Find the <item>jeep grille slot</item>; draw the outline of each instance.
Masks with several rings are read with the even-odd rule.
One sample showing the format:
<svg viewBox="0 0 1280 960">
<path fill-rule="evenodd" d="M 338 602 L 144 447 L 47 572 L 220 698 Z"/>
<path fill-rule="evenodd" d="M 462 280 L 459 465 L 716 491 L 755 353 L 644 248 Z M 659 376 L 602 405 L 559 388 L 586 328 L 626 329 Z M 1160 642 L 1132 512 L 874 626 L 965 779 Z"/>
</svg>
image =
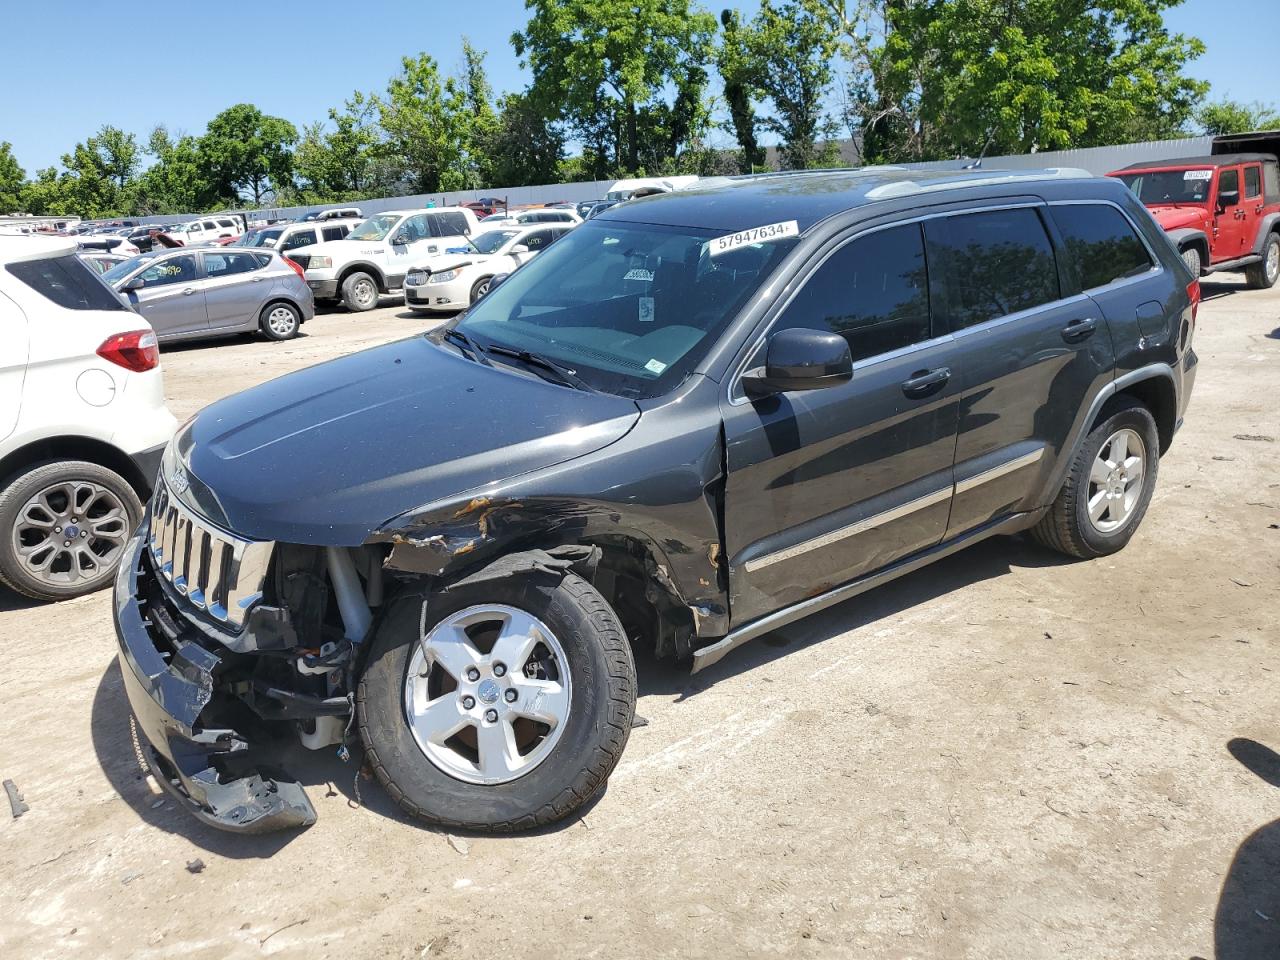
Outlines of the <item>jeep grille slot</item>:
<svg viewBox="0 0 1280 960">
<path fill-rule="evenodd" d="M 214 619 L 237 630 L 243 626 L 250 609 L 260 600 L 273 547 L 273 542 L 245 540 L 217 527 L 187 508 L 160 482 L 152 502 L 152 516 L 148 542 L 155 568 L 188 602 Z"/>
</svg>

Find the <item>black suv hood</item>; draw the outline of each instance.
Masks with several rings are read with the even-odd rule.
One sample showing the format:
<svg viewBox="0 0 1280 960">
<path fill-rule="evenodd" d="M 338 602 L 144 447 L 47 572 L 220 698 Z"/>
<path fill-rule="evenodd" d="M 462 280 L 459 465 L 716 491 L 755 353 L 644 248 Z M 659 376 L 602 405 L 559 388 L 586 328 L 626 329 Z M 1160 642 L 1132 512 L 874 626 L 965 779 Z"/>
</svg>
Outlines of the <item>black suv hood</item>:
<svg viewBox="0 0 1280 960">
<path fill-rule="evenodd" d="M 489 367 L 463 357 L 452 348 L 419 337 L 386 345 L 296 372 L 214 403 L 200 413 L 178 444 L 191 478 L 188 498 L 212 519 L 249 538 L 324 545 L 357 546 L 386 521 L 419 505 L 480 490 L 486 485 L 595 451 L 626 435 L 640 415 L 631 400 L 570 389 L 502 367 Z"/>
</svg>

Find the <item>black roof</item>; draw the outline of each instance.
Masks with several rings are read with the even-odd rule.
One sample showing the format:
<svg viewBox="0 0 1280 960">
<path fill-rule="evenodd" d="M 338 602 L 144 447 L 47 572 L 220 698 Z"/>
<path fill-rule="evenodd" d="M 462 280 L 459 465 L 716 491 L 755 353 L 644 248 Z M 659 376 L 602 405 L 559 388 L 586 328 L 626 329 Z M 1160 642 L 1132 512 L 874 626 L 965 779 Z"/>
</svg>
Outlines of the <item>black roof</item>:
<svg viewBox="0 0 1280 960">
<path fill-rule="evenodd" d="M 1020 186 L 1048 180 L 1093 179 L 1083 170 L 982 170 L 960 171 L 925 170 L 883 166 L 832 170 L 801 171 L 703 179 L 689 187 L 667 193 L 623 202 L 593 216 L 592 221 L 619 221 L 735 231 L 776 222 L 796 221 L 801 232 L 827 217 L 875 202 L 916 195 L 937 197 L 939 192 L 989 185 Z"/>
<path fill-rule="evenodd" d="M 1199 166 L 1225 166 L 1248 162 L 1270 161 L 1275 162 L 1277 158 L 1273 155 L 1260 153 L 1233 153 L 1208 156 L 1204 156 L 1164 159 L 1131 164 L 1121 169 L 1126 170 Z"/>
</svg>

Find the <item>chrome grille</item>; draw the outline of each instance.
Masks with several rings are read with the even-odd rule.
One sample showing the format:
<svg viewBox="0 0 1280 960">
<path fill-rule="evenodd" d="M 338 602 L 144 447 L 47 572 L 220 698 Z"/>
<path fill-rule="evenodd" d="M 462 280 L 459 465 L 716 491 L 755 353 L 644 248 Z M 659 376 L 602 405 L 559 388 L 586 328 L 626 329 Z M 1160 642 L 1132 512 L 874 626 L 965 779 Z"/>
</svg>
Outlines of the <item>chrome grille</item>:
<svg viewBox="0 0 1280 960">
<path fill-rule="evenodd" d="M 246 540 L 214 526 L 181 503 L 164 482 L 159 482 L 153 499 L 149 546 L 156 570 L 172 585 L 175 591 L 212 618 L 237 630 L 243 626 L 250 609 L 260 600 L 273 548 L 273 542 Z"/>
</svg>

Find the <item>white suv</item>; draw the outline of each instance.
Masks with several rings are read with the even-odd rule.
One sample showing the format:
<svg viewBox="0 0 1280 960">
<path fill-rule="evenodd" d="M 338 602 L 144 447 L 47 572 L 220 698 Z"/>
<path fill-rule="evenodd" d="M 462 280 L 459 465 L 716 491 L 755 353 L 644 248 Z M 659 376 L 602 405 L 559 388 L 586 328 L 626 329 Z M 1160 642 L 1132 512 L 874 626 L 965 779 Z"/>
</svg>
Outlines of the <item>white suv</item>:
<svg viewBox="0 0 1280 960">
<path fill-rule="evenodd" d="M 129 309 L 76 255 L 75 237 L 0 237 L 0 383 L 0 582 L 35 599 L 58 600 L 106 587 L 142 514 L 163 450 L 176 425 L 165 404 L 156 336 L 145 320 Z"/>
<path fill-rule="evenodd" d="M 317 301 L 342 300 L 353 313 L 377 307 L 379 294 L 400 290 L 409 267 L 434 254 L 449 252 L 450 248 L 465 247 L 470 236 L 478 230 L 478 223 L 472 210 L 456 207 L 382 212 L 369 217 L 344 239 L 318 244 L 290 258 L 304 267 L 306 279 Z"/>
<path fill-rule="evenodd" d="M 192 246 L 214 242 L 222 238 L 233 238 L 241 235 L 243 230 L 236 220 L 228 216 L 204 217 L 185 223 L 178 228 L 169 232 L 169 236 L 187 246 Z"/>
</svg>

